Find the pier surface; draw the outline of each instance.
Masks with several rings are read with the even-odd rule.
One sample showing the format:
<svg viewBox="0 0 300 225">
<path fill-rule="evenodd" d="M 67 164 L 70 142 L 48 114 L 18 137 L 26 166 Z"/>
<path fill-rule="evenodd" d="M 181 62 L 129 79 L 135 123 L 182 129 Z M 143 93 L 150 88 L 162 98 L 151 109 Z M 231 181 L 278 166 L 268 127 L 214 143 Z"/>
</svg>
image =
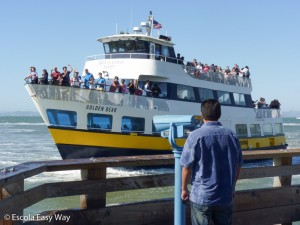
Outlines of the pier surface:
<svg viewBox="0 0 300 225">
<path fill-rule="evenodd" d="M 30 162 L 0 170 L 0 225 L 23 224 L 82 224 L 121 225 L 127 224 L 134 225 L 174 224 L 173 220 L 174 214 L 173 198 L 168 198 L 139 202 L 131 202 L 109 206 L 106 202 L 106 193 L 121 191 L 174 186 L 174 174 L 146 175 L 130 177 L 107 178 L 107 167 L 128 167 L 174 165 L 174 155 L 155 155 L 148 156 L 114 157 L 85 159 L 63 160 L 39 162 Z M 249 189 L 236 192 L 234 204 L 233 225 L 261 225 L 278 224 L 291 225 L 293 221 L 300 221 L 300 185 L 292 185 L 292 176 L 300 174 L 300 165 L 292 165 L 292 158 L 300 155 L 300 149 L 290 149 L 292 150 L 243 151 L 243 160 L 273 159 L 273 165 L 269 166 L 252 168 L 242 168 L 239 179 L 253 179 L 269 177 L 273 177 L 273 186 L 267 188 Z M 80 195 L 80 203 L 77 209 L 57 210 L 42 213 L 45 217 L 41 220 L 32 218 L 28 221 L 18 219 L 13 215 L 22 216 L 24 209 L 47 198 L 70 196 Z M 64 171 L 68 170 L 80 170 L 82 179 L 78 181 L 73 181 L 50 183 L 44 183 L 38 186 L 24 190 L 24 179 L 46 172 Z M 188 225 L 190 223 L 190 214 L 188 206 L 186 216 Z M 49 221 L 50 216 L 53 220 Z"/>
</svg>

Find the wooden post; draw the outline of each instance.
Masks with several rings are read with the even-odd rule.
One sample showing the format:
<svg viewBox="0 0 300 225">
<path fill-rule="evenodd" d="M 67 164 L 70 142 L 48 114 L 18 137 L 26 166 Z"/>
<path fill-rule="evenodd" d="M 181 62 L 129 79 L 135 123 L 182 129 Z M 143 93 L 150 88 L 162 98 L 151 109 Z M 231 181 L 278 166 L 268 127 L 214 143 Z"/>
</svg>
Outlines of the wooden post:
<svg viewBox="0 0 300 225">
<path fill-rule="evenodd" d="M 24 180 L 20 180 L 20 181 L 6 186 L 4 187 L 0 187 L 0 201 L 3 199 L 7 198 L 17 193 L 25 191 L 24 190 Z M 1 217 L 0 220 L 0 225 L 18 225 L 23 224 L 23 221 L 19 220 L 12 221 L 11 217 L 12 219 L 12 215 L 7 214 L 7 217 L 2 219 Z M 16 205 L 16 211 L 13 213 L 18 216 L 23 216 L 23 209 L 19 209 Z M 8 219 L 9 217 L 10 219 Z"/>
<path fill-rule="evenodd" d="M 291 184 L 292 178 L 291 174 L 290 176 L 282 176 L 274 177 L 273 183 L 273 187 L 275 187 L 290 186 Z M 279 166 L 292 165 L 292 157 L 284 157 L 280 158 L 273 158 L 273 166 Z M 281 225 L 292 225 L 292 222 L 288 222 L 290 223 L 285 223 Z"/>
<path fill-rule="evenodd" d="M 84 209 L 92 209 L 101 208 L 106 206 L 106 192 L 99 190 L 99 193 L 95 194 L 81 195 L 80 198 L 80 207 Z M 105 180 L 106 178 L 106 168 L 97 168 L 93 169 L 85 169 L 81 170 L 81 176 L 82 180 Z"/>
</svg>

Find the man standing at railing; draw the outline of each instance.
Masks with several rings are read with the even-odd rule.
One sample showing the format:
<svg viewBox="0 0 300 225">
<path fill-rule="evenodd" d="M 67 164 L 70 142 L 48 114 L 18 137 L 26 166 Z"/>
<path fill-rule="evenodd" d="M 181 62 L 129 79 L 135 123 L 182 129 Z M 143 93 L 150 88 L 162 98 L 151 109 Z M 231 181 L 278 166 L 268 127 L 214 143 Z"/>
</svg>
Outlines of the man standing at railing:
<svg viewBox="0 0 300 225">
<path fill-rule="evenodd" d="M 194 225 L 208 225 L 212 220 L 215 225 L 232 225 L 232 207 L 235 188 L 236 183 L 242 162 L 242 156 L 240 144 L 236 135 L 229 129 L 224 127 L 218 121 L 221 115 L 221 108 L 220 104 L 217 100 L 209 99 L 202 102 L 201 111 L 204 123 L 202 127 L 192 132 L 185 143 L 181 158 L 182 172 L 182 191 L 181 198 L 185 201 L 190 199 L 192 223 Z M 191 180 L 191 193 L 190 195 L 187 187 L 190 178 Z"/>
</svg>

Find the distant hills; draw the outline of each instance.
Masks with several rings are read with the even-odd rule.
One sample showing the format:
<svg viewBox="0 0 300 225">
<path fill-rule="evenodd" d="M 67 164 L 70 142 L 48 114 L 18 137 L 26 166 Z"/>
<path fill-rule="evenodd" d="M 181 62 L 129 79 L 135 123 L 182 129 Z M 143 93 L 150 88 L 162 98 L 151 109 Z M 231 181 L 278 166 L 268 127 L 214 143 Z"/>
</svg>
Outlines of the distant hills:
<svg viewBox="0 0 300 225">
<path fill-rule="evenodd" d="M 0 112 L 0 116 L 40 116 L 38 112 L 30 111 L 17 111 L 13 112 Z M 300 111 L 290 110 L 292 111 L 283 111 L 282 114 L 283 117 L 300 117 Z"/>
<path fill-rule="evenodd" d="M 39 116 L 41 115 L 37 112 L 27 111 L 17 111 L 15 112 L 0 112 L 0 116 Z"/>
<path fill-rule="evenodd" d="M 282 114 L 283 117 L 300 117 L 300 111 L 290 110 L 292 111 L 283 111 Z"/>
</svg>

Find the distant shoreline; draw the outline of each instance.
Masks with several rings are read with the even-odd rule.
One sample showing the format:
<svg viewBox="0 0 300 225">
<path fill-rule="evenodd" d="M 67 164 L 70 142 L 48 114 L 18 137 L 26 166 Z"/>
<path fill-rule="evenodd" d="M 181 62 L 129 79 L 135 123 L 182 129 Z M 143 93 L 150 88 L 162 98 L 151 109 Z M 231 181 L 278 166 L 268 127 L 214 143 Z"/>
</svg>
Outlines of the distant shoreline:
<svg viewBox="0 0 300 225">
<path fill-rule="evenodd" d="M 16 111 L 12 112 L 0 112 L 0 117 L 9 116 L 13 117 L 20 116 L 37 117 L 41 117 L 39 113 L 36 111 Z M 300 119 L 300 111 L 285 111 L 287 112 L 282 112 L 282 117 L 285 118 L 289 118 L 293 117 L 297 118 L 299 117 Z"/>
<path fill-rule="evenodd" d="M 40 114 L 38 112 L 30 111 L 16 111 L 14 112 L 0 112 L 0 117 L 9 116 L 25 116 L 40 117 Z"/>
</svg>

